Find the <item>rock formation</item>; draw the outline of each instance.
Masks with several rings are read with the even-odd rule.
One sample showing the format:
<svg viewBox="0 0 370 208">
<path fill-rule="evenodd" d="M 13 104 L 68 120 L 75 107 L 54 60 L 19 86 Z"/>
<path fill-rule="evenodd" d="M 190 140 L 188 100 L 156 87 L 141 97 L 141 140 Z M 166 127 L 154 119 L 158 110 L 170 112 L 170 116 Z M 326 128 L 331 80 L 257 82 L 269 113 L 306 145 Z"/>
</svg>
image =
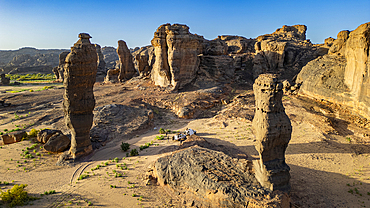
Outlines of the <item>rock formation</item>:
<svg viewBox="0 0 370 208">
<path fill-rule="evenodd" d="M 104 80 L 105 83 L 115 83 L 119 82 L 118 76 L 119 78 L 120 70 L 118 69 L 109 69 L 107 72 L 107 74 Z"/>
<path fill-rule="evenodd" d="M 250 162 L 244 158 L 235 157 L 235 155 L 240 155 L 238 150 L 220 145 L 216 145 L 208 142 L 202 138 L 192 134 L 181 146 L 179 150 L 158 159 L 154 164 L 153 175 L 161 186 L 170 187 L 166 190 L 172 191 L 182 199 L 182 204 L 187 206 L 202 207 L 254 207 L 258 208 L 267 207 L 289 207 L 289 196 L 278 191 L 273 192 L 261 186 L 256 179 L 251 171 Z"/>
<path fill-rule="evenodd" d="M 0 85 L 5 85 L 5 86 L 10 84 L 10 79 L 5 76 L 6 75 L 2 73 L 1 75 L 0 73 Z"/>
<path fill-rule="evenodd" d="M 93 91 L 93 86 L 95 82 L 97 70 L 97 55 L 95 47 L 90 41 L 91 35 L 84 33 L 79 33 L 79 40 L 71 47 L 71 51 L 67 56 L 65 60 L 64 70 L 64 83 L 65 91 L 63 105 L 65 121 L 68 127 L 71 131 L 72 138 L 71 139 L 71 147 L 69 153 L 73 158 L 92 152 L 92 147 L 89 135 L 93 120 L 93 110 L 95 106 L 95 101 Z"/>
<path fill-rule="evenodd" d="M 106 64 L 104 60 L 104 56 L 101 50 L 101 46 L 97 44 L 94 44 L 95 46 L 98 58 L 97 67 L 97 74 L 100 75 L 105 75 L 106 73 Z"/>
<path fill-rule="evenodd" d="M 307 27 L 304 25 L 295 25 L 293 26 L 284 26 L 278 29 L 273 33 L 257 37 L 257 41 L 255 44 L 255 48 L 256 54 L 253 60 L 253 74 L 254 78 L 257 78 L 259 74 L 266 73 L 273 73 L 277 74 L 284 79 L 292 79 L 301 69 L 305 65 L 310 61 L 318 57 L 327 53 L 327 50 L 321 50 L 321 46 L 315 46 L 308 40 L 306 40 L 306 31 Z"/>
<path fill-rule="evenodd" d="M 119 57 L 120 71 L 119 77 L 118 77 L 120 81 L 125 80 L 131 79 L 137 72 L 134 67 L 133 60 L 133 58 L 127 46 L 125 41 L 121 40 L 118 41 L 118 45 L 117 52 Z"/>
<path fill-rule="evenodd" d="M 189 26 L 178 24 L 169 25 L 171 24 L 166 24 L 160 26 L 154 34 L 154 37 L 151 42 L 154 47 L 155 61 L 151 74 L 152 79 L 156 85 L 165 86 L 172 86 L 172 89 L 179 89 L 194 80 L 199 64 L 199 60 L 198 56 L 203 50 L 203 45 L 204 39 L 203 37 L 189 32 Z"/>
<path fill-rule="evenodd" d="M 282 104 L 283 89 L 283 84 L 278 81 L 276 75 L 268 74 L 261 74 L 255 81 L 253 88 L 255 96 L 256 108 L 255 115 L 252 124 L 252 126 L 255 132 L 257 142 L 256 144 L 256 148 L 260 156 L 260 160 L 255 160 L 254 162 L 255 176 L 262 186 L 271 190 L 280 190 L 286 192 L 290 192 L 290 181 L 289 167 L 285 162 L 285 151 L 291 138 L 292 127 L 289 119 Z"/>
<path fill-rule="evenodd" d="M 318 58 L 308 63 L 297 76 L 297 82 L 302 84 L 299 94 L 318 99 L 323 99 L 350 108 L 353 113 L 368 119 L 370 118 L 370 58 L 369 54 L 370 48 L 370 22 L 358 26 L 356 30 L 350 32 L 346 30 L 339 32 L 336 40 L 334 40 L 327 55 Z"/>
<path fill-rule="evenodd" d="M 59 75 L 59 79 L 56 79 L 56 81 L 63 82 L 64 80 L 64 68 L 65 60 L 67 56 L 69 53 L 70 52 L 66 51 L 59 54 L 59 64 L 57 70 Z"/>
<path fill-rule="evenodd" d="M 23 130 L 19 131 L 17 131 L 0 135 L 0 145 L 10 144 L 22 141 L 22 139 L 26 137 L 27 135 L 27 133 Z"/>
<path fill-rule="evenodd" d="M 119 59 L 116 49 L 113 47 L 104 47 L 101 49 L 103 56 L 104 54 L 104 60 L 106 64 L 106 69 L 110 69 L 115 68 L 116 64 L 116 60 L 117 62 Z"/>
<path fill-rule="evenodd" d="M 155 59 L 154 50 L 153 46 L 147 46 L 139 49 L 134 52 L 132 52 L 132 54 L 134 58 L 134 64 L 135 68 L 139 73 L 140 76 L 145 77 L 149 76 L 153 66 Z"/>
<path fill-rule="evenodd" d="M 95 114 L 93 122 L 93 126 L 90 133 L 92 143 L 94 149 L 98 148 L 103 145 L 107 142 L 116 137 L 120 135 L 128 135 L 137 130 L 142 129 L 148 127 L 151 123 L 154 116 L 153 111 L 147 108 L 143 104 L 132 106 L 128 106 L 116 104 L 111 104 L 105 106 L 94 108 Z"/>
<path fill-rule="evenodd" d="M 59 67 L 57 66 L 52 69 L 54 70 L 52 70 L 55 76 L 56 81 L 57 80 L 61 80 L 60 79 L 59 69 L 58 71 Z"/>
<path fill-rule="evenodd" d="M 49 152 L 61 152 L 65 150 L 70 144 L 71 143 L 70 139 L 66 136 L 59 130 L 44 129 L 37 133 L 37 141 L 43 144 L 44 144 L 44 149 Z"/>
</svg>

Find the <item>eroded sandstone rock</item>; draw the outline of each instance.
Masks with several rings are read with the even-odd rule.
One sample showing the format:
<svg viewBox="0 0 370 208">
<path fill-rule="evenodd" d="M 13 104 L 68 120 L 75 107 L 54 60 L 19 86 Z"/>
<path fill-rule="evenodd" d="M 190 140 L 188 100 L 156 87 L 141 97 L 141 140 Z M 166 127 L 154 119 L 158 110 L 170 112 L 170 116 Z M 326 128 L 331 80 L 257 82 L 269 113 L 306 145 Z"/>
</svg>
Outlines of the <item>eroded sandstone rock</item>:
<svg viewBox="0 0 370 208">
<path fill-rule="evenodd" d="M 43 147 L 46 151 L 56 153 L 64 151 L 66 149 L 67 149 L 71 142 L 69 138 L 65 135 L 61 133 L 55 133 L 50 137 Z"/>
<path fill-rule="evenodd" d="M 106 73 L 106 64 L 104 60 L 104 56 L 101 50 L 101 46 L 98 44 L 94 44 L 95 46 L 98 58 L 97 65 L 97 74 L 101 75 L 105 75 Z"/>
<path fill-rule="evenodd" d="M 90 41 L 91 35 L 84 33 L 79 33 L 79 40 L 71 47 L 71 51 L 66 58 L 64 68 L 65 69 L 64 76 L 64 83 L 65 91 L 63 103 L 63 107 L 66 125 L 71 131 L 72 138 L 71 139 L 71 147 L 68 153 L 74 158 L 92 152 L 92 147 L 89 135 L 93 120 L 93 110 L 95 106 L 95 101 L 93 91 L 93 86 L 95 82 L 97 70 L 97 55 L 95 47 Z"/>
<path fill-rule="evenodd" d="M 256 144 L 256 148 L 260 156 L 260 160 L 255 160 L 254 162 L 255 176 L 262 186 L 273 191 L 278 190 L 286 192 L 290 191 L 290 181 L 289 167 L 285 162 L 285 151 L 291 138 L 292 127 L 289 119 L 282 104 L 283 88 L 283 84 L 278 81 L 276 75 L 270 74 L 261 74 L 255 81 L 253 88 L 255 96 L 256 108 L 252 124 L 253 129 L 254 129 L 257 142 Z"/>
<path fill-rule="evenodd" d="M 120 73 L 120 69 L 109 69 L 107 72 L 107 74 L 104 80 L 105 83 L 115 83 L 119 82 L 119 78 L 118 78 Z"/>
<path fill-rule="evenodd" d="M 59 54 L 59 62 L 58 69 L 59 79 L 55 80 L 57 81 L 62 82 L 64 81 L 64 68 L 65 60 L 67 56 L 69 53 L 70 52 L 66 51 Z"/>
<path fill-rule="evenodd" d="M 289 196 L 278 191 L 273 192 L 262 187 L 258 182 L 250 170 L 250 162 L 244 158 L 231 157 L 223 152 L 230 153 L 236 156 L 239 152 L 224 146 L 211 144 L 196 135 L 192 135 L 180 146 L 181 150 L 176 151 L 173 153 L 160 158 L 155 162 L 153 173 L 154 177 L 161 186 L 166 186 L 183 200 L 183 204 L 187 206 L 208 207 L 280 207 L 289 207 Z"/>
<path fill-rule="evenodd" d="M 6 75 L 2 73 L 1 75 L 0 73 L 0 85 L 4 85 L 5 86 L 10 84 L 10 79 L 4 76 Z"/>
<path fill-rule="evenodd" d="M 152 46 L 147 46 L 139 49 L 134 52 L 132 52 L 132 54 L 134 58 L 134 62 L 135 68 L 139 73 L 139 74 L 141 77 L 145 77 L 149 76 L 153 66 L 155 59 L 154 51 L 154 47 Z"/>
<path fill-rule="evenodd" d="M 25 131 L 21 130 L 22 131 L 17 131 L 0 135 L 0 145 L 10 144 L 22 141 L 22 137 L 23 138 L 27 136 L 27 133 Z"/>
<path fill-rule="evenodd" d="M 118 77 L 120 81 L 130 79 L 137 73 L 134 67 L 133 60 L 133 58 L 127 46 L 125 41 L 121 40 L 118 41 L 118 45 L 117 52 L 119 57 L 120 71 L 119 77 Z"/>
<path fill-rule="evenodd" d="M 256 79 L 261 73 L 271 73 L 278 74 L 282 78 L 291 80 L 301 69 L 305 65 L 310 61 L 318 57 L 327 53 L 327 50 L 321 50 L 321 46 L 314 45 L 308 40 L 306 40 L 306 33 L 307 27 L 304 25 L 295 25 L 293 26 L 284 26 L 278 29 L 273 33 L 264 35 L 257 37 L 257 41 L 255 45 L 256 56 L 253 60 L 253 75 Z"/>
<path fill-rule="evenodd" d="M 333 43 L 329 50 L 329 54 L 314 60 L 308 63 L 297 76 L 297 82 L 302 84 L 300 90 L 300 94 L 306 96 L 318 99 L 323 99 L 352 109 L 353 114 L 361 116 L 369 119 L 370 117 L 370 60 L 369 52 L 370 48 L 370 22 L 358 26 L 360 27 L 351 32 L 345 30 L 338 33 L 338 37 Z"/>
<path fill-rule="evenodd" d="M 160 26 L 154 34 L 154 37 L 151 42 L 154 47 L 155 58 L 155 62 L 151 73 L 151 77 L 155 84 L 164 87 L 171 86 L 172 89 L 179 89 L 194 80 L 199 64 L 199 60 L 198 56 L 203 50 L 203 45 L 204 39 L 203 37 L 189 32 L 189 26 L 178 24 L 166 24 Z"/>
</svg>

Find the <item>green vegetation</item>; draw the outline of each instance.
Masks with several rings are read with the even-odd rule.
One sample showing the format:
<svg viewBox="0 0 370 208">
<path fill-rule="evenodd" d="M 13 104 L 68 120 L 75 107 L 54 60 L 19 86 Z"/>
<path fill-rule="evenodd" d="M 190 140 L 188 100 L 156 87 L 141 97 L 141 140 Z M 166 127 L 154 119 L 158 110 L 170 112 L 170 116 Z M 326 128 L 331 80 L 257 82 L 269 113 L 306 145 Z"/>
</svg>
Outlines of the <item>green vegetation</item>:
<svg viewBox="0 0 370 208">
<path fill-rule="evenodd" d="M 11 79 L 9 80 L 24 81 L 29 81 L 42 80 L 55 81 L 54 74 L 44 74 L 38 73 L 36 74 L 28 74 L 24 75 L 18 74 L 6 74 L 6 77 L 9 78 Z"/>
<path fill-rule="evenodd" d="M 28 203 L 29 201 L 37 199 L 36 197 L 32 197 L 28 195 L 28 193 L 24 190 L 27 185 L 26 184 L 23 184 L 19 185 L 15 185 L 10 189 L 5 192 L 1 191 L 0 196 L 1 200 L 6 203 L 7 203 L 9 207 L 20 206 L 22 206 Z"/>
<path fill-rule="evenodd" d="M 141 145 L 140 147 L 140 151 L 144 150 L 145 149 L 150 147 L 153 143 L 153 142 L 149 143 L 145 143 L 145 145 Z"/>
<path fill-rule="evenodd" d="M 350 137 L 346 137 L 346 140 L 349 142 L 351 142 L 351 138 Z"/>
<path fill-rule="evenodd" d="M 122 150 L 125 151 L 129 150 L 130 148 L 130 144 L 122 142 L 121 147 Z"/>
<path fill-rule="evenodd" d="M 136 156 L 140 154 L 138 152 L 137 149 L 132 149 L 130 153 L 130 156 Z"/>
<path fill-rule="evenodd" d="M 79 176 L 78 180 L 82 180 L 90 176 L 86 174 L 83 174 Z"/>
<path fill-rule="evenodd" d="M 55 190 L 51 190 L 49 191 L 45 191 L 44 194 L 45 195 L 55 194 L 57 192 Z"/>
<path fill-rule="evenodd" d="M 159 140 L 163 140 L 164 139 L 164 135 L 159 135 L 161 136 L 156 136 L 155 140 L 156 139 Z"/>
</svg>

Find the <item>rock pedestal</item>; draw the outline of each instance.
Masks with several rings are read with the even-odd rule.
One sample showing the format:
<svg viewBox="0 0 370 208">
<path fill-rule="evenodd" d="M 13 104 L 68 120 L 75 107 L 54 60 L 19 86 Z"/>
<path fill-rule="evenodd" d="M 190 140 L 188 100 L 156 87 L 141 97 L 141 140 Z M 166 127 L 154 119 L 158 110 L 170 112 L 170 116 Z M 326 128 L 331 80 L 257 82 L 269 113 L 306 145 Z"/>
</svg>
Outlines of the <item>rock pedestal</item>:
<svg viewBox="0 0 370 208">
<path fill-rule="evenodd" d="M 66 58 L 64 68 L 64 84 L 65 90 L 63 106 L 66 124 L 71 131 L 72 138 L 71 139 L 71 147 L 69 153 L 73 158 L 92 152 L 92 147 L 89 134 L 93 119 L 93 110 L 95 106 L 95 101 L 93 91 L 93 86 L 95 82 L 97 70 L 97 55 L 95 47 L 90 41 L 91 35 L 84 33 L 79 33 L 79 40 L 71 47 L 71 51 Z"/>
<path fill-rule="evenodd" d="M 271 74 L 261 74 L 255 81 L 253 87 L 256 103 L 256 110 L 252 125 L 255 132 L 257 142 L 256 144 L 256 148 L 260 156 L 260 160 L 255 160 L 254 162 L 255 176 L 262 186 L 271 190 L 280 190 L 286 192 L 290 192 L 290 181 L 289 167 L 285 162 L 285 151 L 291 138 L 292 127 L 289 119 L 282 104 L 283 89 L 283 84 L 277 81 L 276 75 Z"/>
</svg>

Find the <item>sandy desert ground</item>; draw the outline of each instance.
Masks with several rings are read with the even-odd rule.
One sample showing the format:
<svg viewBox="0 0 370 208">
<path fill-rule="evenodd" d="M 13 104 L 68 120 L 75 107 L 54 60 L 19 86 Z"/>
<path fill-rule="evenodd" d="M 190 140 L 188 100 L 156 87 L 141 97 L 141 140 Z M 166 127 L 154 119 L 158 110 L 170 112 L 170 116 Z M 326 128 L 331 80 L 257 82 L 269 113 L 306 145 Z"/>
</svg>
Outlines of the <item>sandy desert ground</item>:
<svg viewBox="0 0 370 208">
<path fill-rule="evenodd" d="M 251 116 L 240 113 L 242 109 L 253 114 L 254 100 L 252 90 L 239 88 L 234 92 L 244 99 L 242 105 L 238 100 L 214 109 L 208 109 L 210 116 L 194 119 L 180 119 L 168 110 L 159 108 L 151 125 L 138 131 L 133 135 L 117 137 L 82 160 L 69 166 L 55 166 L 59 154 L 49 154 L 36 143 L 31 140 L 26 140 L 18 143 L 2 146 L 0 150 L 0 182 L 8 181 L 9 185 L 0 184 L 1 190 L 6 190 L 14 184 L 28 184 L 27 191 L 32 195 L 41 198 L 30 203 L 28 207 L 189 207 L 192 203 L 181 199 L 154 184 L 147 184 L 145 177 L 147 171 L 156 159 L 165 154 L 170 154 L 169 150 L 175 150 L 179 143 L 171 140 L 155 140 L 159 128 L 175 130 L 195 129 L 200 136 L 211 142 L 237 148 L 245 152 L 250 160 L 258 158 L 258 153 L 254 147 L 254 137 L 251 127 Z M 369 130 L 345 120 L 338 119 L 338 112 L 321 105 L 293 96 L 284 96 L 283 102 L 293 127 L 292 137 L 286 153 L 286 161 L 291 169 L 291 193 L 292 207 L 370 207 L 370 167 Z M 57 84 L 54 88 L 42 91 L 11 93 L 4 93 L 6 87 L 0 87 L 0 97 L 13 105 L 0 108 L 0 130 L 16 128 L 16 125 L 31 125 L 25 130 L 47 128 L 67 130 L 64 125 L 62 103 L 64 90 L 61 84 Z M 138 80 L 141 86 L 149 86 L 143 91 L 137 90 L 138 83 L 128 82 L 124 84 L 101 85 L 97 82 L 94 88 L 97 107 L 113 103 L 126 105 L 136 99 L 149 96 L 153 97 L 170 96 L 170 92 L 163 91 L 151 86 L 148 81 Z M 133 149 L 153 140 L 154 145 L 140 152 L 138 156 L 129 157 L 119 148 L 122 141 L 129 143 Z M 37 144 L 34 154 L 40 154 L 32 159 L 25 159 L 19 154 L 33 144 Z M 11 90 L 29 88 L 39 89 L 45 85 L 11 87 Z M 45 191 L 56 190 L 55 194 L 41 196 Z M 15 112 L 20 118 L 15 120 Z M 81 180 L 77 180 L 82 176 L 88 176 Z M 100 168 L 93 170 L 98 164 Z"/>
</svg>

